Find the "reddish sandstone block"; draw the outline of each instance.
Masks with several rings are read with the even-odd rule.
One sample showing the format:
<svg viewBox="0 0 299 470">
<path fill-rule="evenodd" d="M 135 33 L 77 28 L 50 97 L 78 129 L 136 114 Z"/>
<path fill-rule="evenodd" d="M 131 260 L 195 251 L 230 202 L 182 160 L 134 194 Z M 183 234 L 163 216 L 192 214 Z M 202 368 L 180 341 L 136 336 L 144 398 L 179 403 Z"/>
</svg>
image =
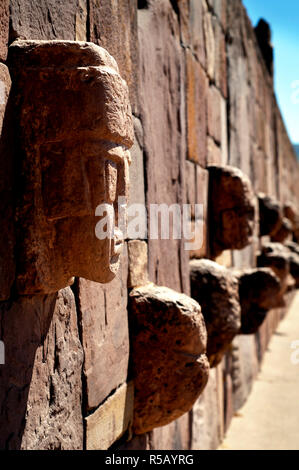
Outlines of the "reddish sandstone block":
<svg viewBox="0 0 299 470">
<path fill-rule="evenodd" d="M 188 138 L 188 158 L 204 167 L 206 163 L 206 134 L 207 124 L 206 115 L 207 103 L 208 81 L 205 73 L 201 66 L 197 63 L 190 53 L 187 50 L 186 54 L 187 64 L 187 116 Z"/>
<path fill-rule="evenodd" d="M 11 39 L 36 39 L 48 40 L 52 39 L 79 40 L 86 40 L 86 25 L 87 9 L 86 0 L 69 0 L 66 2 L 62 0 L 45 0 L 37 2 L 34 0 L 10 0 L 10 31 Z"/>
<path fill-rule="evenodd" d="M 129 87 L 130 99 L 133 111 L 136 113 L 138 109 L 137 102 L 138 60 L 137 16 L 137 0 L 118 0 L 116 3 L 109 0 L 91 0 L 89 6 L 90 36 L 91 41 L 105 48 L 116 60 L 119 66 L 121 75 L 126 81 Z"/>
<path fill-rule="evenodd" d="M 4 61 L 5 61 L 7 57 L 9 28 L 9 6 L 10 0 L 2 0 L 0 6 L 0 59 Z"/>
<path fill-rule="evenodd" d="M 11 100 L 9 100 L 9 96 L 11 88 L 11 80 L 8 69 L 4 64 L 0 64 L 0 153 L 1 157 L 0 162 L 0 221 L 2 229 L 0 235 L 0 300 L 7 300 L 10 295 L 10 290 L 15 277 L 14 243 L 15 241 L 13 203 L 14 205 L 13 186 L 13 164 L 12 143 L 13 139 L 12 132 L 13 127 L 12 116 L 12 109 Z"/>
<path fill-rule="evenodd" d="M 82 384 L 81 375 L 82 371 L 83 353 L 78 331 L 75 299 L 70 287 L 53 294 L 33 297 L 27 296 L 19 297 L 15 301 L 1 304 L 0 316 L 2 339 L 5 344 L 6 364 L 1 366 L 0 383 L 0 403 L 5 404 L 0 411 L 0 449 L 53 450 L 83 450 Z"/>
<path fill-rule="evenodd" d="M 126 381 L 128 368 L 129 354 L 129 338 L 127 314 L 127 278 L 128 266 L 126 249 L 121 257 L 121 267 L 115 279 L 106 286 L 80 278 L 78 283 L 79 315 L 82 338 L 82 344 L 84 352 L 84 362 L 83 373 L 85 378 L 86 390 L 85 402 L 86 406 L 85 413 L 98 406 L 113 390 Z"/>
</svg>

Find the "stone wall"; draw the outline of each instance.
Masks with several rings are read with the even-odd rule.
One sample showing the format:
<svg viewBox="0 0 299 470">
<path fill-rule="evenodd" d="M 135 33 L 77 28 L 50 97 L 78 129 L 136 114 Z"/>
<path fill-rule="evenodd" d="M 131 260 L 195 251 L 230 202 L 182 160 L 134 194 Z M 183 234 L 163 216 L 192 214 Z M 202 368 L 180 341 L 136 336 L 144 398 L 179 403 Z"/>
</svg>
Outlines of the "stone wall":
<svg viewBox="0 0 299 470">
<path fill-rule="evenodd" d="M 8 449 L 106 449 L 111 446 L 130 449 L 212 449 L 218 446 L 234 414 L 246 400 L 272 334 L 285 311 L 285 307 L 271 310 L 257 334 L 237 336 L 220 364 L 211 370 L 208 384 L 191 411 L 169 424 L 142 435 L 134 436 L 131 431 L 134 393 L 130 366 L 130 338 L 128 322 L 128 294 L 131 288 L 150 281 L 190 296 L 189 253 L 184 248 L 184 240 L 147 240 L 146 235 L 125 244 L 118 273 L 113 282 L 102 284 L 79 278 L 70 286 L 54 294 L 18 296 L 15 286 L 15 241 L 13 217 L 14 173 L 11 145 L 13 139 L 9 98 L 11 82 L 7 58 L 8 45 L 16 39 L 90 41 L 103 47 L 116 59 L 122 76 L 128 83 L 136 139 L 131 150 L 132 162 L 130 169 L 130 203 L 165 204 L 204 203 L 204 211 L 200 221 L 204 235 L 203 247 L 193 256 L 201 258 L 211 258 L 208 227 L 208 165 L 229 165 L 240 168 L 251 180 L 254 190 L 276 197 L 282 205 L 288 201 L 299 204 L 298 165 L 275 98 L 272 79 L 265 64 L 252 26 L 240 0 L 75 0 L 65 2 L 58 0 L 4 0 L 0 7 L 0 77 L 2 94 L 0 103 L 1 141 L 1 162 L 0 177 L 2 232 L 0 239 L 0 284 L 3 297 L 0 306 L 0 338 L 6 346 L 6 364 L 0 366 L 0 448 Z M 219 264 L 240 269 L 256 266 L 256 254 L 261 242 L 256 228 L 252 244 L 242 250 L 225 250 L 216 260 Z"/>
</svg>

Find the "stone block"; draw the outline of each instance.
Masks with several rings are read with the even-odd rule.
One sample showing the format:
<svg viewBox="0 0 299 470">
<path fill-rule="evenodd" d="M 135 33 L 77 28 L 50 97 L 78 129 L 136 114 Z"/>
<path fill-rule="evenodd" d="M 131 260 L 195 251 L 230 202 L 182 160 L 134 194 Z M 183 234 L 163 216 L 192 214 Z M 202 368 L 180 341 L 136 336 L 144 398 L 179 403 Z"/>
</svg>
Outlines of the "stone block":
<svg viewBox="0 0 299 470">
<path fill-rule="evenodd" d="M 259 368 L 257 357 L 257 349 L 254 335 L 239 335 L 234 339 L 232 353 L 232 368 L 231 372 L 232 382 L 232 403 L 233 409 L 232 411 L 236 413 L 245 403 L 251 391 L 254 381 L 256 378 Z"/>
<path fill-rule="evenodd" d="M 207 386 L 200 397 L 195 403 L 192 412 L 192 450 L 216 450 L 220 443 L 221 438 L 220 431 L 220 426 L 221 416 L 219 407 L 218 396 L 217 369 L 211 369 Z"/>
<path fill-rule="evenodd" d="M 37 2 L 34 0 L 10 0 L 10 40 L 23 39 L 46 40 L 56 39 L 65 40 L 86 40 L 86 27 L 85 23 L 87 12 L 86 0 L 68 0 L 68 2 L 61 0 L 44 0 Z"/>
<path fill-rule="evenodd" d="M 194 236 L 190 243 L 194 243 L 194 248 L 190 250 L 189 254 L 190 258 L 202 258 L 208 256 L 208 222 L 207 218 L 208 204 L 208 171 L 201 168 L 198 164 L 195 167 L 196 184 L 195 189 L 195 203 L 202 205 L 202 213 L 199 218 L 195 213 L 195 219 L 191 223 L 191 229 Z M 187 179 L 187 186 L 189 184 Z M 186 162 L 191 164 L 191 162 Z"/>
<path fill-rule="evenodd" d="M 178 4 L 180 15 L 180 24 L 182 41 L 185 46 L 190 48 L 197 59 L 205 68 L 206 56 L 204 38 L 204 16 L 206 8 L 204 0 L 180 0 Z"/>
<path fill-rule="evenodd" d="M 80 278 L 78 282 L 78 299 L 79 317 L 84 353 L 84 365 L 83 370 L 85 386 L 85 412 L 95 409 L 115 389 L 126 380 L 128 371 L 129 353 L 129 336 L 127 314 L 127 289 L 128 263 L 126 249 L 121 256 L 121 266 L 114 280 L 106 286 Z"/>
<path fill-rule="evenodd" d="M 233 339 L 239 332 L 241 325 L 241 311 L 239 301 L 239 286 L 237 277 L 232 274 L 231 271 L 210 260 L 191 260 L 190 265 L 191 295 L 201 306 L 207 329 L 208 337 L 207 354 L 211 367 L 217 366 L 230 345 Z"/>
<path fill-rule="evenodd" d="M 133 144 L 133 127 L 127 85 L 119 74 L 116 62 L 105 50 L 91 43 L 56 41 L 17 41 L 10 47 L 9 60 L 15 88 L 15 125 L 20 130 L 16 144 L 16 168 L 19 185 L 17 199 L 17 240 L 18 264 L 17 289 L 21 294 L 50 293 L 68 285 L 72 276 L 80 276 L 98 282 L 110 282 L 118 270 L 122 239 L 119 228 L 112 225 L 113 210 L 118 208 L 118 195 L 127 198 L 129 154 L 127 148 Z M 100 221 L 95 215 L 102 216 L 106 210 L 106 219 Z"/>
<path fill-rule="evenodd" d="M 116 60 L 119 66 L 121 76 L 126 80 L 129 88 L 130 100 L 132 107 L 134 113 L 138 112 L 138 105 L 137 101 L 138 97 L 138 48 L 137 25 L 137 0 L 118 0 L 117 2 L 108 0 L 91 0 L 89 3 L 89 9 L 90 41 L 91 41 L 105 48 Z"/>
<path fill-rule="evenodd" d="M 138 10 L 139 66 L 139 90 L 141 119 L 144 133 L 144 147 L 146 182 L 146 196 L 147 204 L 181 204 L 185 202 L 185 160 L 186 152 L 185 115 L 185 59 L 180 43 L 180 34 L 178 18 L 173 9 L 170 2 L 150 2 L 147 8 Z M 188 266 L 189 254 L 184 248 L 184 240 L 171 239 L 165 240 L 157 240 L 149 239 L 149 279 L 155 283 L 188 293 L 189 289 L 189 283 Z"/>
<path fill-rule="evenodd" d="M 224 249 L 241 249 L 250 244 L 252 241 L 255 225 L 256 200 L 250 181 L 239 169 L 228 166 L 209 166 L 209 194 L 210 246 L 213 256 L 218 256 Z"/>
<path fill-rule="evenodd" d="M 220 146 L 221 142 L 221 107 L 223 99 L 219 91 L 215 86 L 211 85 L 208 92 L 208 100 L 207 113 L 208 117 L 207 122 L 208 126 L 208 133 Z"/>
<path fill-rule="evenodd" d="M 82 386 L 81 380 L 83 353 L 78 332 L 75 300 L 70 287 L 47 296 L 21 297 L 12 302 L 2 303 L 0 316 L 1 328 L 1 339 L 5 342 L 6 362 L 0 369 L 0 402 L 5 405 L 1 407 L 0 418 L 0 449 L 53 450 L 83 450 Z"/>
<path fill-rule="evenodd" d="M 9 27 L 9 6 L 10 0 L 4 0 L 1 2 L 0 9 L 0 59 L 4 61 L 6 60 L 7 56 L 8 45 Z"/>
<path fill-rule="evenodd" d="M 191 207 L 191 218 L 194 219 L 195 217 L 195 208 L 194 206 L 197 201 L 196 195 L 196 175 L 197 165 L 190 161 L 186 160 L 185 165 L 185 171 L 186 193 L 186 203 L 190 205 Z"/>
<path fill-rule="evenodd" d="M 206 116 L 207 104 L 208 82 L 205 72 L 202 67 L 198 64 L 189 51 L 186 52 L 187 66 L 187 118 L 188 140 L 188 158 L 204 167 L 206 162 L 206 137 L 207 121 Z"/>
<path fill-rule="evenodd" d="M 209 368 L 208 360 L 205 354 L 206 348 L 206 329 L 199 305 L 191 298 L 167 288 L 149 284 L 141 288 L 134 289 L 129 296 L 129 312 L 131 343 L 131 358 L 135 392 L 134 405 L 134 416 L 133 431 L 138 435 L 174 421 L 192 408 L 193 404 L 200 394 L 207 383 Z"/>
<path fill-rule="evenodd" d="M 207 164 L 208 166 L 213 165 L 220 165 L 222 164 L 222 160 L 221 149 L 215 142 L 212 138 L 208 136 L 207 141 Z"/>
<path fill-rule="evenodd" d="M 11 89 L 11 81 L 8 69 L 4 64 L 0 64 L 0 154 L 2 157 L 0 163 L 0 222 L 2 227 L 0 237 L 0 300 L 7 300 L 10 296 L 10 290 L 15 278 L 15 271 L 14 248 L 15 239 L 14 224 L 14 216 L 13 207 L 14 203 L 13 186 L 13 164 L 12 145 L 13 139 L 12 130 L 13 126 L 12 121 L 12 105 L 9 97 Z"/>
<path fill-rule="evenodd" d="M 127 383 L 129 384 L 123 384 L 95 411 L 87 417 L 85 418 L 86 436 L 86 450 L 106 450 L 128 430 L 132 422 L 133 416 L 133 408 L 134 390 L 132 382 Z"/>
<path fill-rule="evenodd" d="M 140 287 L 148 283 L 148 247 L 146 242 L 137 240 L 133 240 L 128 242 L 128 259 L 129 263 L 128 286 L 129 288 Z"/>
</svg>

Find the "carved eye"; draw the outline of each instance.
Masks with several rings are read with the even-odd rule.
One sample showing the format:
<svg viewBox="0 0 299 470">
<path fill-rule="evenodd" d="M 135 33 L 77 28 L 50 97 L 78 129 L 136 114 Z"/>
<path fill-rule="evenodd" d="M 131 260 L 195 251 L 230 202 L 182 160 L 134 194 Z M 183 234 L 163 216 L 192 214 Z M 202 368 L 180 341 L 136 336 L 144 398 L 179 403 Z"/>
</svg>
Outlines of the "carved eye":
<svg viewBox="0 0 299 470">
<path fill-rule="evenodd" d="M 114 202 L 116 198 L 117 182 L 117 165 L 115 162 L 108 160 L 105 164 L 105 182 L 106 190 L 107 202 Z"/>
</svg>

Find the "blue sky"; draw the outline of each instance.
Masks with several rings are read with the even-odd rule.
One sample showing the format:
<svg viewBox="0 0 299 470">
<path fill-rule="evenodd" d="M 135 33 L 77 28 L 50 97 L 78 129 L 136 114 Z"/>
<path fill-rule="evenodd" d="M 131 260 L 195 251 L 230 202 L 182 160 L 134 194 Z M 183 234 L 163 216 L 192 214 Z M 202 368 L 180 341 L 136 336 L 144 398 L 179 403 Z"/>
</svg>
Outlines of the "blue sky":
<svg viewBox="0 0 299 470">
<path fill-rule="evenodd" d="M 245 6 L 253 24 L 255 26 L 261 17 L 270 23 L 272 31 L 272 42 L 274 47 L 275 83 L 275 89 L 280 108 L 290 137 L 293 143 L 299 143 L 299 0 L 242 0 Z"/>
</svg>

